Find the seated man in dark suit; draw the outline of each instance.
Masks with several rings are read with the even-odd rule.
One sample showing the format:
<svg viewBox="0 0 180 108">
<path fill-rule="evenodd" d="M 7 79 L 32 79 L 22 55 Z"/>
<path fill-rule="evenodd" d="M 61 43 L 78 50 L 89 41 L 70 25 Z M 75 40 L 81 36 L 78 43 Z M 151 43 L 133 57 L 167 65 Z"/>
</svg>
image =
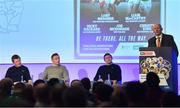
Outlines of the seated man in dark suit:
<svg viewBox="0 0 180 108">
<path fill-rule="evenodd" d="M 9 78 L 13 80 L 14 84 L 16 84 L 18 82 L 25 82 L 29 84 L 32 84 L 32 79 L 31 79 L 29 71 L 27 67 L 23 65 L 22 65 L 20 56 L 18 55 L 13 55 L 11 59 L 14 65 L 15 66 L 13 66 L 9 68 L 8 68 L 7 72 L 5 76 L 5 78 Z"/>
<path fill-rule="evenodd" d="M 177 56 L 178 56 L 179 52 L 178 53 L 178 49 L 174 40 L 173 36 L 171 35 L 166 34 L 162 33 L 163 28 L 162 27 L 160 24 L 154 24 L 152 27 L 153 33 L 154 31 L 155 36 L 149 39 L 148 42 L 148 47 L 172 47 L 174 50 Z"/>
<path fill-rule="evenodd" d="M 100 66 L 94 78 L 94 81 L 99 81 L 100 79 L 104 81 L 107 80 L 108 80 L 108 75 L 109 75 L 111 82 L 112 80 L 112 85 L 121 84 L 122 77 L 121 76 L 121 69 L 119 65 L 113 63 L 112 60 L 112 55 L 108 53 L 107 52 L 104 56 L 105 65 Z"/>
</svg>

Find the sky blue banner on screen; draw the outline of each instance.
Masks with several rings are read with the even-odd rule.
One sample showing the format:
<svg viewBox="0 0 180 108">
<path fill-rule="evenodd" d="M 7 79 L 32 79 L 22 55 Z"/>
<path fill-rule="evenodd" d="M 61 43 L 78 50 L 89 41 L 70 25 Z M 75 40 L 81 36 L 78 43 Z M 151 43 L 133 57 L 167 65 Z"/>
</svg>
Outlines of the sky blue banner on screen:
<svg viewBox="0 0 180 108">
<path fill-rule="evenodd" d="M 23 63 L 47 63 L 51 62 L 51 54 L 56 52 L 60 54 L 61 58 L 61 62 L 66 63 L 102 63 L 104 53 L 109 52 L 114 56 L 114 62 L 123 63 L 138 63 L 139 52 L 138 51 L 139 47 L 147 47 L 147 40 L 153 36 L 151 29 L 151 25 L 154 23 L 161 23 L 164 29 L 164 32 L 173 35 L 178 47 L 180 46 L 180 34 L 178 31 L 180 27 L 180 22 L 176 19 L 180 19 L 180 14 L 174 14 L 180 10 L 179 6 L 180 2 L 179 0 L 0 0 L 0 63 L 11 63 L 11 57 L 14 53 L 20 55 Z"/>
</svg>

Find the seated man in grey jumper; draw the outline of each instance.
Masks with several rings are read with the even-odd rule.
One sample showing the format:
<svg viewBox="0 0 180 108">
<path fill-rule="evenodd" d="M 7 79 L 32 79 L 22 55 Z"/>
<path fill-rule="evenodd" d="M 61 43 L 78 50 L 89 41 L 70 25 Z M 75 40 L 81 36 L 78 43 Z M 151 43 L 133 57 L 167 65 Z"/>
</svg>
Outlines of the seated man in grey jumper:
<svg viewBox="0 0 180 108">
<path fill-rule="evenodd" d="M 69 83 L 69 75 L 68 71 L 64 65 L 63 67 L 60 63 L 60 57 L 58 53 L 55 53 L 51 55 L 51 57 L 52 65 L 45 68 L 45 71 L 43 72 L 42 79 L 46 81 L 48 81 L 52 78 L 58 78 L 59 80 L 63 80 L 67 86 Z"/>
</svg>

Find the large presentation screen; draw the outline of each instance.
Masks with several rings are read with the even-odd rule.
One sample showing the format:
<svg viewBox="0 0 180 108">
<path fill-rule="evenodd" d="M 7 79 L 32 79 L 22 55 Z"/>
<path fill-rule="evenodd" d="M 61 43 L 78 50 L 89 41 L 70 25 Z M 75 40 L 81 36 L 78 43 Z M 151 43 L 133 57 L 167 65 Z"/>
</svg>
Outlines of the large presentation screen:
<svg viewBox="0 0 180 108">
<path fill-rule="evenodd" d="M 171 33 L 174 37 L 177 44 L 178 44 L 178 33 L 176 29 L 166 28 L 176 20 L 165 20 L 176 17 L 178 20 L 178 14 L 172 14 L 172 10 L 177 9 L 179 0 L 174 0 L 174 2 L 170 2 L 169 5 L 173 4 L 173 6 L 168 6 L 167 0 L 0 0 L 0 64 L 11 63 L 11 57 L 14 53 L 20 55 L 23 63 L 51 63 L 51 53 L 60 53 L 62 63 L 103 63 L 103 57 L 104 53 L 108 52 L 112 54 L 116 63 L 138 63 L 139 51 L 139 47 L 147 47 L 147 40 L 153 36 L 151 29 L 152 23 L 161 23 L 164 28 L 164 32 Z"/>
<path fill-rule="evenodd" d="M 76 20 L 76 39 L 75 37 L 76 45 L 76 58 L 87 58 L 85 59 L 93 58 L 102 58 L 102 53 L 109 52 L 114 55 L 114 59 L 119 59 L 127 61 L 128 60 L 138 59 L 139 53 L 139 47 L 147 47 L 147 40 L 153 36 L 151 28 L 153 23 L 161 23 L 160 15 L 161 17 L 161 0 L 77 0 L 76 3 L 76 16 L 75 14 Z"/>
</svg>

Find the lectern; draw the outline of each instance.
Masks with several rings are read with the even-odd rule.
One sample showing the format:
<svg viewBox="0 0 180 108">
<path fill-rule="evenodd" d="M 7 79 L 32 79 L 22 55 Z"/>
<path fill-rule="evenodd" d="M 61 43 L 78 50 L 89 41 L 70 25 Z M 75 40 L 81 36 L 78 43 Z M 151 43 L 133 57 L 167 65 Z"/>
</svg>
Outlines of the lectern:
<svg viewBox="0 0 180 108">
<path fill-rule="evenodd" d="M 139 76 L 140 82 L 144 82 L 146 79 L 146 74 L 149 72 L 154 72 L 159 76 L 160 80 L 160 87 L 167 91 L 174 91 L 177 95 L 178 93 L 178 80 L 177 57 L 174 51 L 171 47 L 163 47 L 159 48 L 155 47 L 143 47 L 139 48 L 140 53 L 139 60 L 140 73 Z"/>
</svg>

